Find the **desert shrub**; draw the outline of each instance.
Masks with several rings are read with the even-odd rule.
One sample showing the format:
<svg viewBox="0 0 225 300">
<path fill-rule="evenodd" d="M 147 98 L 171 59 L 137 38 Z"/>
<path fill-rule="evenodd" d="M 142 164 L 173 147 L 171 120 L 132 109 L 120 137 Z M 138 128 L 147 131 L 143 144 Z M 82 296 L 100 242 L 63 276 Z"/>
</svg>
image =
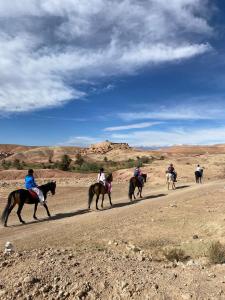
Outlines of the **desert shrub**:
<svg viewBox="0 0 225 300">
<path fill-rule="evenodd" d="M 164 155 L 160 156 L 159 160 L 164 160 L 166 158 L 163 156 Z"/>
<path fill-rule="evenodd" d="M 225 263 L 225 245 L 223 245 L 218 241 L 216 241 L 211 244 L 208 251 L 208 255 L 210 263 L 215 264 L 220 264 Z"/>
<path fill-rule="evenodd" d="M 143 156 L 139 159 L 142 163 L 146 163 L 146 164 L 151 162 L 151 158 L 147 156 Z"/>
<path fill-rule="evenodd" d="M 61 160 L 58 165 L 59 169 L 63 170 L 64 171 L 69 171 L 70 169 L 70 165 L 72 161 L 73 160 L 69 157 L 70 156 L 66 154 L 62 156 Z"/>
<path fill-rule="evenodd" d="M 178 248 L 170 248 L 172 249 L 168 249 L 164 250 L 164 255 L 166 258 L 168 260 L 172 262 L 176 261 L 179 262 L 177 261 L 182 261 L 186 260 L 187 256 L 186 256 L 184 251 L 182 249 Z"/>
<path fill-rule="evenodd" d="M 108 159 L 105 155 L 104 160 L 104 162 L 108 162 Z"/>
<path fill-rule="evenodd" d="M 97 163 L 88 163 L 86 162 L 82 164 L 80 170 L 83 171 L 89 171 L 98 172 L 98 171 L 100 167 Z"/>
<path fill-rule="evenodd" d="M 14 167 L 18 170 L 22 170 L 24 166 L 23 165 L 20 161 L 19 159 L 15 159 L 13 162 L 13 167 Z"/>
<path fill-rule="evenodd" d="M 81 154 L 79 153 L 77 153 L 76 156 L 75 164 L 79 165 L 80 167 L 84 162 L 84 160 Z"/>
<path fill-rule="evenodd" d="M 11 161 L 2 160 L 1 166 L 2 164 L 3 169 L 8 170 L 11 166 Z"/>
</svg>

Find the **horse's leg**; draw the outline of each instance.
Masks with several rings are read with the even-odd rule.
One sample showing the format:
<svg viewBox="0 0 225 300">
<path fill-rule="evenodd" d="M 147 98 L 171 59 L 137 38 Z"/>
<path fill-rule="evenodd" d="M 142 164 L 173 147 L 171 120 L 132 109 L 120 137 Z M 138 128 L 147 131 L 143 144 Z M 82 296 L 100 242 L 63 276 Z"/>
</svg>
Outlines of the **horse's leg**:
<svg viewBox="0 0 225 300">
<path fill-rule="evenodd" d="M 96 198 L 96 210 L 99 210 L 98 206 L 98 202 L 100 195 L 99 193 Z"/>
<path fill-rule="evenodd" d="M 11 206 L 8 211 L 5 219 L 4 226 L 7 227 L 7 224 L 8 218 L 10 214 L 14 207 L 15 207 L 16 203 L 14 202 Z"/>
<path fill-rule="evenodd" d="M 102 195 L 102 201 L 101 206 L 103 209 L 104 196 L 104 192 Z"/>
<path fill-rule="evenodd" d="M 21 223 L 25 224 L 25 221 L 22 219 L 21 214 L 22 209 L 24 205 L 24 202 L 20 203 L 19 202 L 19 206 L 17 212 L 18 217 Z"/>
<path fill-rule="evenodd" d="M 108 195 L 110 204 L 112 207 L 111 197 L 111 193 L 109 191 Z"/>
<path fill-rule="evenodd" d="M 140 187 L 139 190 L 140 198 L 142 198 L 142 187 Z"/>
<path fill-rule="evenodd" d="M 49 211 L 48 207 L 46 203 L 43 203 L 44 208 L 45 207 L 48 217 L 51 217 L 51 215 Z"/>
<path fill-rule="evenodd" d="M 36 214 L 38 203 L 37 201 L 35 204 L 33 217 L 36 221 L 37 219 Z"/>
</svg>

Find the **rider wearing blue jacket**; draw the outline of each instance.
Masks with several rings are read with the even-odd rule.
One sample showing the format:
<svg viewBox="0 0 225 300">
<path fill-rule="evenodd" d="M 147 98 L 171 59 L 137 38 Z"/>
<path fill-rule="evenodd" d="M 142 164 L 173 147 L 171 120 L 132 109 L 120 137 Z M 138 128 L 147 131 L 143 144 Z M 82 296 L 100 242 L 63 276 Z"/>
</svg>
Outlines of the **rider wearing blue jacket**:
<svg viewBox="0 0 225 300">
<path fill-rule="evenodd" d="M 36 184 L 33 174 L 34 172 L 31 168 L 29 171 L 28 169 L 28 174 L 25 178 L 25 185 L 26 189 L 28 189 L 29 191 L 29 189 L 34 191 L 37 195 L 41 204 L 44 204 L 45 200 L 44 196 L 41 190 L 39 189 L 37 184 Z"/>
<path fill-rule="evenodd" d="M 33 170 L 30 169 L 28 172 L 28 174 L 25 178 L 25 185 L 26 189 L 31 189 L 35 187 L 37 187 L 37 185 L 34 178 L 33 174 Z"/>
</svg>

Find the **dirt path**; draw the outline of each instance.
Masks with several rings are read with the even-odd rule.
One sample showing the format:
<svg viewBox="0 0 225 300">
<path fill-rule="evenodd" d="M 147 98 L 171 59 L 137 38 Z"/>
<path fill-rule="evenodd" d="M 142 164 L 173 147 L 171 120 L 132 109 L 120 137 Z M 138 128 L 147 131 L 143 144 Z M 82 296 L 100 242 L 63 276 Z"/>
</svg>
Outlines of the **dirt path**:
<svg viewBox="0 0 225 300">
<path fill-rule="evenodd" d="M 8 228 L 0 227 L 0 247 L 2 248 L 7 240 L 11 241 L 15 247 L 16 253 L 6 258 L 0 251 L 0 298 L 5 300 L 18 299 L 40 300 L 45 299 L 77 299 L 94 300 L 157 299 L 196 299 L 201 300 L 210 299 L 225 299 L 225 282 L 224 277 L 225 265 L 209 265 L 206 257 L 209 245 L 214 239 L 225 243 L 225 206 L 224 201 L 225 195 L 224 184 L 221 180 L 200 185 L 186 184 L 178 186 L 177 191 L 169 191 L 164 187 L 151 188 L 150 182 L 146 186 L 144 192 L 145 198 L 131 202 L 127 199 L 126 190 L 120 185 L 115 185 L 113 192 L 113 207 L 109 209 L 108 200 L 105 201 L 105 210 L 86 212 L 87 196 L 87 188 L 57 188 L 57 195 L 49 200 L 49 206 L 53 216 L 52 220 L 45 219 L 45 213 L 43 208 L 39 208 L 40 222 L 35 222 L 31 219 L 33 207 L 27 206 L 22 213 L 27 225 L 19 225 L 15 211 L 11 216 Z M 168 247 L 173 248 L 181 248 L 190 259 L 184 263 L 171 263 L 166 260 L 164 253 Z M 5 203 L 1 200 L 0 205 L 1 211 Z"/>
<path fill-rule="evenodd" d="M 167 209 L 168 203 L 180 201 L 182 199 L 194 197 L 198 194 L 207 194 L 211 190 L 219 187 L 223 184 L 220 180 L 216 182 L 211 182 L 201 185 L 186 184 L 178 186 L 177 191 L 168 191 L 163 187 L 152 189 L 147 186 L 143 193 L 147 196 L 140 200 L 130 202 L 126 195 L 120 196 L 121 185 L 116 187 L 113 196 L 113 208 L 108 210 L 108 199 L 105 199 L 105 209 L 98 212 L 94 210 L 89 213 L 86 209 L 86 189 L 76 188 L 60 188 L 55 199 L 49 200 L 49 205 L 53 216 L 51 220 L 44 218 L 45 212 L 43 207 L 39 208 L 39 214 L 41 218 L 39 222 L 31 221 L 32 211 L 33 207 L 26 207 L 23 212 L 24 219 L 28 221 L 26 225 L 19 225 L 15 210 L 10 219 L 8 228 L 0 228 L 0 245 L 3 245 L 8 239 L 23 248 L 40 247 L 48 243 L 52 246 L 55 244 L 59 245 L 60 243 L 67 244 L 71 240 L 71 236 L 67 242 L 66 237 L 69 231 L 70 237 L 73 232 L 76 236 L 73 240 L 79 240 L 83 234 L 90 238 L 96 234 L 98 236 L 100 232 L 108 237 L 107 231 L 120 227 L 120 232 L 124 232 L 127 223 L 132 225 L 140 226 L 140 220 L 143 216 L 143 210 L 149 213 L 154 219 L 157 215 L 159 209 Z M 95 208 L 95 202 L 91 207 Z M 85 233 L 82 232 L 85 227 Z M 76 196 L 80 193 L 80 197 Z M 155 208 L 158 211 L 154 212 Z"/>
</svg>

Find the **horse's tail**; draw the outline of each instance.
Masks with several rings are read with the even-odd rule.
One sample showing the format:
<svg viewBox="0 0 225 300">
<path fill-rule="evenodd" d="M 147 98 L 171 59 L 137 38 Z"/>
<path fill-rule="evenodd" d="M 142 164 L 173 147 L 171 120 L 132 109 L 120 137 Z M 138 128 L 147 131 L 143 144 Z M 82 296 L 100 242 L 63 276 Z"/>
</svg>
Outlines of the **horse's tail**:
<svg viewBox="0 0 225 300">
<path fill-rule="evenodd" d="M 94 190 L 93 187 L 94 189 L 94 184 L 90 186 L 88 194 L 89 198 L 88 199 L 88 208 L 90 209 L 91 204 L 95 193 L 94 194 Z"/>
<path fill-rule="evenodd" d="M 8 197 L 8 200 L 3 212 L 1 216 L 1 221 L 4 225 L 6 218 L 6 217 L 8 213 L 11 206 L 14 194 L 14 192 L 11 192 Z"/>
<path fill-rule="evenodd" d="M 133 183 L 131 178 L 129 185 L 129 191 L 128 195 L 130 200 L 132 200 L 132 196 L 134 193 L 135 188 Z"/>
</svg>

